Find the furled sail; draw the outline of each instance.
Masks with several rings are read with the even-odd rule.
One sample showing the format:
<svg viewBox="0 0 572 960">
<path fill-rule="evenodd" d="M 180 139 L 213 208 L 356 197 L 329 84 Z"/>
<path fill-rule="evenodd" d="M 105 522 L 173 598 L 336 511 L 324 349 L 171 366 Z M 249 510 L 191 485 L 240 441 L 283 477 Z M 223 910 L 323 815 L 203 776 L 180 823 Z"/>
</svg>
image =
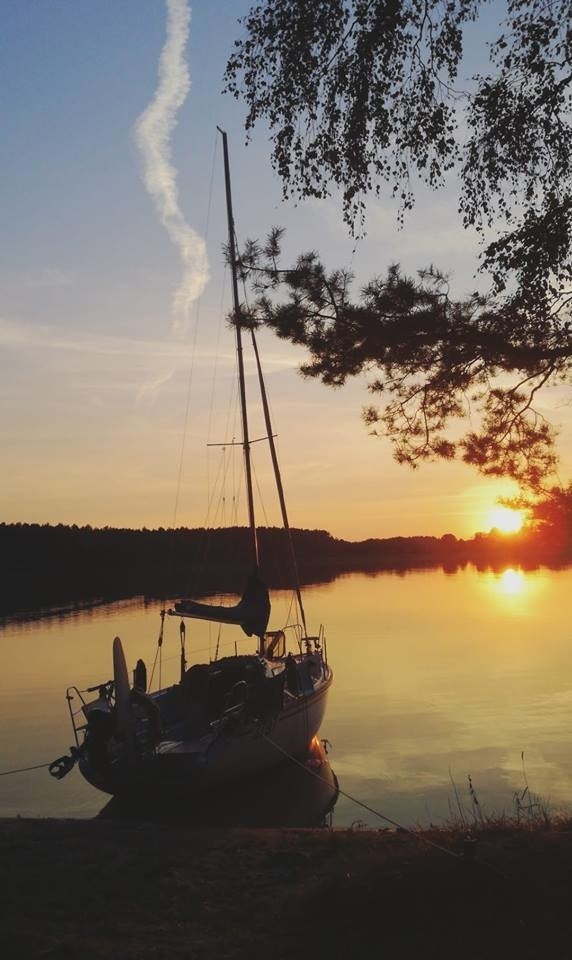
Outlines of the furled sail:
<svg viewBox="0 0 572 960">
<path fill-rule="evenodd" d="M 266 630 L 270 614 L 270 602 L 267 588 L 255 571 L 250 578 L 239 603 L 233 606 L 214 605 L 202 603 L 189 599 L 184 599 L 175 604 L 174 612 L 180 616 L 224 623 L 240 625 L 247 635 L 263 636 Z"/>
</svg>

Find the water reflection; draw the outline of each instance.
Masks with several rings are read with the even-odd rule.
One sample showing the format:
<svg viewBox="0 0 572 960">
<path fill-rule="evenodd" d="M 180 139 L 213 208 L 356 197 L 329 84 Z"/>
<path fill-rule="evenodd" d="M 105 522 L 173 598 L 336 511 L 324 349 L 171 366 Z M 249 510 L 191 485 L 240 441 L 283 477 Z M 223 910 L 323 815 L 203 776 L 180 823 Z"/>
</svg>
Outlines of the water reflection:
<svg viewBox="0 0 572 960">
<path fill-rule="evenodd" d="M 467 569 L 450 576 L 437 571 L 369 576 L 356 574 L 306 590 L 305 603 L 309 623 L 326 622 L 328 654 L 336 675 L 321 733 L 334 744 L 330 757 L 343 789 L 402 823 L 433 822 L 449 817 L 454 797 L 449 771 L 461 793 L 466 790 L 469 773 L 486 810 L 510 810 L 514 791 L 523 789 L 522 751 L 531 790 L 561 809 L 572 795 L 572 753 L 569 728 L 572 715 L 572 649 L 569 619 L 572 569 L 527 571 L 508 566 L 500 573 Z M 5 655 L 1 677 L 0 771 L 49 761 L 63 754 L 73 740 L 64 696 L 66 685 L 88 686 L 108 676 L 113 635 L 121 636 L 130 669 L 140 657 L 152 664 L 156 648 L 158 604 L 147 607 L 137 601 L 114 604 L 68 618 L 7 626 L 0 634 Z M 0 779 L 0 815 L 93 817 L 107 801 L 105 796 L 89 786 L 76 770 L 60 783 L 41 771 Z M 187 635 L 190 662 L 214 656 L 219 635 L 198 621 Z M 176 682 L 179 668 L 178 624 L 174 623 L 163 647 L 163 684 Z M 219 646 L 227 652 L 252 650 L 252 640 L 230 627 L 224 628 Z M 335 806 L 334 825 L 345 826 L 366 815 L 342 796 Z M 273 594 L 273 624 L 286 619 L 291 595 Z M 272 789 L 272 778 L 259 790 L 261 802 Z M 288 791 L 294 805 L 301 787 L 297 781 Z"/>
<path fill-rule="evenodd" d="M 523 573 L 512 568 L 508 568 L 501 574 L 499 583 L 502 592 L 508 596 L 512 596 L 521 594 L 525 591 L 526 583 L 525 578 Z"/>
<path fill-rule="evenodd" d="M 178 796 L 167 796 L 158 794 L 110 800 L 99 813 L 98 818 L 140 820 L 155 822 L 172 822 L 180 819 L 197 826 L 290 827 L 311 827 L 324 826 L 331 822 L 331 816 L 338 797 L 338 784 L 321 742 L 315 737 L 306 754 L 298 763 L 287 761 L 257 777 L 233 783 L 200 799 L 191 799 Z"/>
<path fill-rule="evenodd" d="M 490 592 L 497 605 L 503 608 L 512 615 L 534 616 L 541 600 L 540 595 L 554 574 L 549 575 L 544 571 L 525 571 L 520 567 L 508 566 L 499 571 L 490 571 L 484 575 L 487 579 Z"/>
</svg>

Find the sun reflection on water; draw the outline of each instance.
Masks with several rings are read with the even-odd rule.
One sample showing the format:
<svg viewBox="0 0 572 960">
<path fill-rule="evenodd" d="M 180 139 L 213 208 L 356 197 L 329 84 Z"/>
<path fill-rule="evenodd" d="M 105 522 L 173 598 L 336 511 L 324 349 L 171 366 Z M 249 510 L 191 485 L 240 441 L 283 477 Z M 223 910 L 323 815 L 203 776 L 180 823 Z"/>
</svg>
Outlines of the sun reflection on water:
<svg viewBox="0 0 572 960">
<path fill-rule="evenodd" d="M 490 603 L 510 616 L 530 616 L 536 608 L 542 586 L 542 578 L 528 573 L 519 567 L 513 566 L 508 566 L 500 570 L 494 571 L 488 571 L 484 578 L 483 583 L 488 594 Z"/>
<path fill-rule="evenodd" d="M 489 572 L 486 583 L 490 600 L 498 607 L 503 608 L 505 612 L 511 616 L 532 616 L 537 609 L 546 588 L 547 578 L 537 571 L 529 572 L 518 567 L 510 566 L 496 572 Z"/>
<path fill-rule="evenodd" d="M 515 596 L 523 594 L 526 590 L 527 584 L 526 578 L 524 574 L 521 570 L 516 570 L 511 567 L 503 571 L 498 581 L 501 593 L 508 596 Z"/>
</svg>

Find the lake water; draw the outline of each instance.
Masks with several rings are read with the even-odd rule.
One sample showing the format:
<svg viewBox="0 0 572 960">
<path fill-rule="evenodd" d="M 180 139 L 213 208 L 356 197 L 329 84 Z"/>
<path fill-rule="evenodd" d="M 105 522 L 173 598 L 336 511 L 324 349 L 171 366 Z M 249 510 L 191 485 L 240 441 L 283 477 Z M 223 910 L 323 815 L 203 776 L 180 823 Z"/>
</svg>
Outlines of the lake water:
<svg viewBox="0 0 572 960">
<path fill-rule="evenodd" d="M 343 789 L 394 819 L 410 825 L 441 822 L 458 808 L 453 783 L 464 808 L 472 809 L 467 778 L 470 774 L 481 805 L 487 812 L 512 812 L 515 792 L 522 792 L 526 784 L 554 810 L 567 809 L 572 795 L 572 635 L 570 609 L 572 570 L 478 572 L 471 568 L 452 574 L 436 571 L 344 576 L 332 583 L 305 588 L 307 619 L 312 628 L 325 623 L 329 659 L 336 674 L 321 735 L 332 743 L 329 759 Z M 64 695 L 67 685 L 85 687 L 111 676 L 111 641 L 116 634 L 122 638 L 129 667 L 141 656 L 152 666 L 159 624 L 159 605 L 134 600 L 27 623 L 5 625 L 0 631 L 2 658 L 1 682 L 0 771 L 49 761 L 66 752 L 73 739 Z M 0 815 L 92 817 L 106 804 L 107 798 L 84 782 L 77 769 L 60 782 L 51 779 L 46 769 L 0 778 Z M 216 627 L 187 621 L 187 644 L 190 662 L 206 660 L 215 651 Z M 178 621 L 166 622 L 162 684 L 178 679 Z M 383 823 L 340 795 L 333 816 L 333 825 L 344 826 L 360 821 L 378 827 Z M 220 653 L 231 652 L 237 638 L 239 653 L 254 649 L 238 628 L 227 627 Z M 271 627 L 279 627 L 287 615 L 290 594 L 274 594 Z"/>
</svg>

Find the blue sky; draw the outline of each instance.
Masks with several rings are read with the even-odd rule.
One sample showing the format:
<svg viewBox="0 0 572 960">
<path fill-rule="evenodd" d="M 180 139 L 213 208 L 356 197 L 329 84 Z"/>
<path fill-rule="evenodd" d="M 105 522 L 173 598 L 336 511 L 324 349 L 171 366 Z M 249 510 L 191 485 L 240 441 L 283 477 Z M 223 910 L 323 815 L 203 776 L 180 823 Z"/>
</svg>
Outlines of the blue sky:
<svg viewBox="0 0 572 960">
<path fill-rule="evenodd" d="M 286 249 L 292 254 L 317 247 L 331 267 L 350 263 L 353 244 L 342 225 L 339 200 L 283 205 L 280 185 L 270 169 L 268 143 L 262 129 L 245 149 L 242 106 L 221 93 L 224 65 L 248 3 L 198 0 L 192 6 L 188 60 L 192 85 L 171 140 L 181 207 L 190 226 L 207 240 L 211 279 L 183 337 L 173 332 L 172 298 L 181 278 L 181 263 L 142 180 L 143 165 L 133 128 L 154 95 L 167 16 L 163 0 L 3 0 L 0 48 L 2 75 L 0 198 L 4 227 L 0 256 L 0 394 L 3 441 L 3 520 L 152 526 L 171 523 L 188 383 L 192 368 L 190 415 L 177 523 L 204 523 L 208 478 L 215 474 L 220 451 L 206 450 L 207 441 L 227 439 L 233 367 L 232 338 L 224 324 L 222 246 L 226 236 L 220 143 L 216 152 L 208 234 L 206 230 L 216 123 L 229 132 L 238 236 L 261 236 L 273 223 L 287 227 Z M 297 376 L 300 352 L 263 334 L 263 347 L 293 523 L 352 538 L 410 533 L 472 533 L 503 486 L 487 482 L 462 465 L 425 467 L 413 473 L 392 463 L 388 444 L 371 439 L 360 421 L 360 408 L 369 398 L 362 382 L 334 392 Z M 352 261 L 360 282 L 398 260 L 411 271 L 432 261 L 453 272 L 453 289 L 461 294 L 475 287 L 477 241 L 458 227 L 453 185 L 435 197 L 421 191 L 415 212 L 399 233 L 390 202 L 370 203 L 367 235 Z M 564 449 L 570 450 L 570 416 L 558 392 L 547 398 L 564 427 Z M 258 470 L 264 488 L 270 467 L 261 460 Z M 268 521 L 278 518 L 268 505 Z"/>
</svg>

